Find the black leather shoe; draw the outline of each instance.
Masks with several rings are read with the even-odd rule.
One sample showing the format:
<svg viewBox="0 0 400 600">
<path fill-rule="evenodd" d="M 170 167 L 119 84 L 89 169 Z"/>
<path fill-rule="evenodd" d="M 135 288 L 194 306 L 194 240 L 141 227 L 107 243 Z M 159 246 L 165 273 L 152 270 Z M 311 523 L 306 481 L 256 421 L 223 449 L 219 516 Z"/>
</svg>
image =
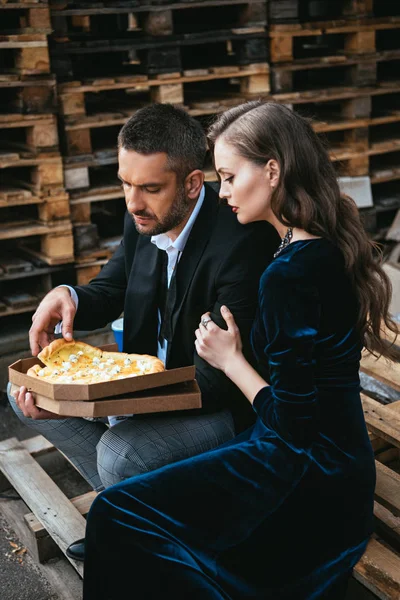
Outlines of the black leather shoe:
<svg viewBox="0 0 400 600">
<path fill-rule="evenodd" d="M 83 538 L 74 542 L 67 547 L 66 551 L 66 555 L 71 558 L 77 561 L 84 561 L 85 555 L 85 539 Z"/>
</svg>

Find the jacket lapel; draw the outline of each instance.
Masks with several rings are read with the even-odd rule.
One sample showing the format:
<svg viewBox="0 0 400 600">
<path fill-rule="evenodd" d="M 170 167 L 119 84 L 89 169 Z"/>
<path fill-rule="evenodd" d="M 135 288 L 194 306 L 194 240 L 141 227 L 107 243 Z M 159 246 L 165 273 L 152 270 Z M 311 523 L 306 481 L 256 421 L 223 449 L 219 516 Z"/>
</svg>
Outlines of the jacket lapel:
<svg viewBox="0 0 400 600">
<path fill-rule="evenodd" d="M 206 186 L 206 192 L 203 204 L 198 215 L 191 231 L 177 268 L 176 278 L 177 290 L 177 297 L 172 318 L 172 338 L 174 338 L 174 331 L 187 294 L 192 280 L 205 249 L 208 243 L 212 230 L 211 224 L 215 222 L 215 217 L 218 207 L 218 197 L 214 191 Z M 171 350 L 172 343 L 168 345 L 167 358 L 167 363 Z"/>
</svg>

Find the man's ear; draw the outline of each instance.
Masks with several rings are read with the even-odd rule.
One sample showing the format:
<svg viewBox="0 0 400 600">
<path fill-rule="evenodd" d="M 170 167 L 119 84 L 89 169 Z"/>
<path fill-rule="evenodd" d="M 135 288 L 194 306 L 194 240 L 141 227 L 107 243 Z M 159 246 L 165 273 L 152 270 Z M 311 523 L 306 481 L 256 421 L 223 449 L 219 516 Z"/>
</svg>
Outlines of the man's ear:
<svg viewBox="0 0 400 600">
<path fill-rule="evenodd" d="M 192 199 L 196 199 L 199 195 L 204 182 L 205 176 L 203 171 L 199 170 L 194 170 L 186 177 L 185 182 L 185 188 L 187 196 Z"/>
<path fill-rule="evenodd" d="M 266 175 L 270 184 L 272 188 L 275 188 L 278 184 L 280 176 L 280 167 L 278 162 L 274 159 L 270 159 L 267 163 L 265 167 L 265 169 Z"/>
</svg>

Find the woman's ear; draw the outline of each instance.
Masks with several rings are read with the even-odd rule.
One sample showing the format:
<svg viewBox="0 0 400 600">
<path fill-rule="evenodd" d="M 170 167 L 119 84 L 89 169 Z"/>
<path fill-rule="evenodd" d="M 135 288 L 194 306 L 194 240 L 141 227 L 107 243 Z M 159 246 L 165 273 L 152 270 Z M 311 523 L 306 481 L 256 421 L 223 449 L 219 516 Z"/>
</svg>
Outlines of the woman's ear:
<svg viewBox="0 0 400 600">
<path fill-rule="evenodd" d="M 265 167 L 266 175 L 270 184 L 272 188 L 274 188 L 278 185 L 280 174 L 280 167 L 278 162 L 274 159 L 270 159 L 267 163 Z"/>
</svg>

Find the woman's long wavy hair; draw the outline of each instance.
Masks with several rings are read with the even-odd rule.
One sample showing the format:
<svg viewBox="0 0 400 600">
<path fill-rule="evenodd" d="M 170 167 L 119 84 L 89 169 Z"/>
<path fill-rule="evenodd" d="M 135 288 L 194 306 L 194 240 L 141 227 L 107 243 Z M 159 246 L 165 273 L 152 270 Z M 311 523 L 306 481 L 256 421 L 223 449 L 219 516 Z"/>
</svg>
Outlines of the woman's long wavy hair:
<svg viewBox="0 0 400 600">
<path fill-rule="evenodd" d="M 308 121 L 285 106 L 272 102 L 250 101 L 222 113 L 209 128 L 208 137 L 212 155 L 217 138 L 221 136 L 243 157 L 258 165 L 264 166 L 271 159 L 275 159 L 280 167 L 280 178 L 271 198 L 271 208 L 278 220 L 284 225 L 300 228 L 311 234 L 328 239 L 340 249 L 344 257 L 346 269 L 352 281 L 360 306 L 358 325 L 364 340 L 364 346 L 375 355 L 400 360 L 400 349 L 388 341 L 383 334 L 384 327 L 396 334 L 398 329 L 389 312 L 392 289 L 390 280 L 382 268 L 382 253 L 378 245 L 369 238 L 361 221 L 359 211 L 354 201 L 340 192 L 335 171 L 324 146 Z"/>
</svg>

